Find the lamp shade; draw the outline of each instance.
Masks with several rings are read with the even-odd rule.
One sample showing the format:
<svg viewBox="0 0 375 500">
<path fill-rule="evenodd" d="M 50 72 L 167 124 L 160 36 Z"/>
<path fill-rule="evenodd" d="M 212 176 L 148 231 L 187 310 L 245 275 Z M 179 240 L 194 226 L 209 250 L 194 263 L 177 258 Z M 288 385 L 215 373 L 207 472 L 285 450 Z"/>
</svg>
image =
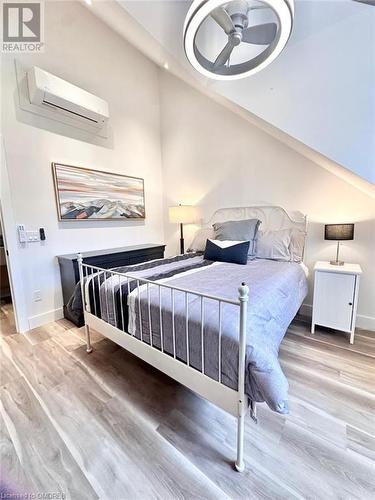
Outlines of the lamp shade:
<svg viewBox="0 0 375 500">
<path fill-rule="evenodd" d="M 170 222 L 175 223 L 187 223 L 187 224 L 196 222 L 198 215 L 196 206 L 186 205 L 179 205 L 177 206 L 169 207 L 169 218 Z"/>
<path fill-rule="evenodd" d="M 354 240 L 354 224 L 326 224 L 325 227 L 325 235 L 324 240 L 337 240 L 335 241 Z"/>
</svg>

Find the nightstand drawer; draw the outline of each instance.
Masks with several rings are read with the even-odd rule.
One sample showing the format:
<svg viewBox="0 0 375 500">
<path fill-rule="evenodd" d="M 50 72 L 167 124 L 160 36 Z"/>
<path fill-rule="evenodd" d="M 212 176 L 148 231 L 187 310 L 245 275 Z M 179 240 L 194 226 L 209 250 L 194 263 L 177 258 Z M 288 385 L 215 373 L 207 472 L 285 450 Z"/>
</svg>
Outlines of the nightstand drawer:
<svg viewBox="0 0 375 500">
<path fill-rule="evenodd" d="M 315 276 L 314 295 L 314 322 L 319 325 L 350 332 L 352 327 L 353 309 L 356 280 L 356 276 L 352 274 L 345 274 L 330 272 L 316 272 Z"/>
</svg>

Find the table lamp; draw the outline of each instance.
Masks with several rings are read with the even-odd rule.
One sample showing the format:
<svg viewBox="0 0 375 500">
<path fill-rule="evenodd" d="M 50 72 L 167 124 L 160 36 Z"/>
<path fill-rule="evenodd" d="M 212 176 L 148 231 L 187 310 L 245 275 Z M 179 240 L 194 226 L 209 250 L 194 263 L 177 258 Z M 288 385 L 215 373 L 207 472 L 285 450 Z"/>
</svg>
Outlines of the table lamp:
<svg viewBox="0 0 375 500">
<path fill-rule="evenodd" d="M 345 263 L 339 260 L 339 249 L 340 241 L 349 240 L 354 240 L 354 224 L 325 224 L 325 235 L 324 240 L 332 240 L 337 241 L 337 245 L 336 260 L 330 262 L 331 265 L 342 265 Z"/>
<path fill-rule="evenodd" d="M 176 223 L 180 224 L 180 253 L 183 254 L 184 252 L 184 245 L 183 224 L 187 224 L 196 222 L 197 218 L 197 210 L 195 206 L 187 205 L 181 205 L 181 204 L 177 206 L 169 207 L 169 219 L 171 223 Z"/>
</svg>

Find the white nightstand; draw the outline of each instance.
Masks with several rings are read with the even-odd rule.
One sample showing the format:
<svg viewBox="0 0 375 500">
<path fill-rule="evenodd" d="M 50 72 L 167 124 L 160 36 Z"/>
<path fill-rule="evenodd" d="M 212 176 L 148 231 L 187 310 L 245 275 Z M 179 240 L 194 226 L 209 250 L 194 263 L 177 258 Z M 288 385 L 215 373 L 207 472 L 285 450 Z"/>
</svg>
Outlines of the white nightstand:
<svg viewBox="0 0 375 500">
<path fill-rule="evenodd" d="M 311 334 L 315 332 L 315 325 L 319 325 L 339 330 L 350 333 L 350 343 L 353 345 L 358 297 L 360 276 L 362 272 L 361 267 L 357 264 L 345 264 L 341 266 L 332 265 L 328 262 L 318 261 L 315 265 L 313 309 L 312 319 Z"/>
</svg>

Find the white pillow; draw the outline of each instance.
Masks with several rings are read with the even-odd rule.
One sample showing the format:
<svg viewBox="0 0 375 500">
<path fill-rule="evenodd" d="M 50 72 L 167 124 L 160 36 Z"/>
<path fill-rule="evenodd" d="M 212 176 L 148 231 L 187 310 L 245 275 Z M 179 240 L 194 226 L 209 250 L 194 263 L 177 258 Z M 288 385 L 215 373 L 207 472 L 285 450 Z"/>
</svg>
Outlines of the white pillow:
<svg viewBox="0 0 375 500">
<path fill-rule="evenodd" d="M 222 249 L 224 249 L 237 245 L 241 243 L 245 243 L 246 241 L 241 240 L 235 241 L 237 240 L 221 240 L 213 239 L 209 238 L 211 242 Z"/>
<path fill-rule="evenodd" d="M 207 227 L 209 228 L 204 228 L 197 230 L 193 239 L 193 240 L 188 249 L 188 252 L 203 252 L 205 251 L 207 239 L 213 239 L 214 237 L 214 231 L 213 227 Z"/>
<path fill-rule="evenodd" d="M 256 254 L 257 258 L 269 259 L 281 261 L 291 261 L 290 243 L 291 243 L 291 229 L 283 229 L 285 230 L 271 231 L 258 231 L 256 250 Z"/>
<path fill-rule="evenodd" d="M 296 262 L 302 262 L 304 249 L 305 244 L 306 232 L 298 229 L 291 229 L 291 238 L 290 247 L 291 261 Z"/>
</svg>

